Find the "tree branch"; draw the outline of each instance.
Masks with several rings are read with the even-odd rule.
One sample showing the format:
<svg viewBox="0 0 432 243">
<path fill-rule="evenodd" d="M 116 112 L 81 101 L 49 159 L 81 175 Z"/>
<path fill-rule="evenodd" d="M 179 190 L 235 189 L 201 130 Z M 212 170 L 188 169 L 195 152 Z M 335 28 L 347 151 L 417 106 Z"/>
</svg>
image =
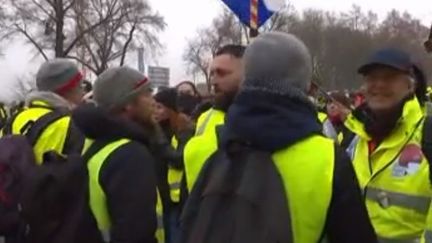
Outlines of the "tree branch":
<svg viewBox="0 0 432 243">
<path fill-rule="evenodd" d="M 54 21 L 56 20 L 55 16 L 54 16 L 39 3 L 35 0 L 32 0 L 33 3 L 40 9 L 51 19 Z"/>
<path fill-rule="evenodd" d="M 95 68 L 95 69 L 99 69 L 99 65 L 100 66 L 97 60 L 98 60 L 92 49 L 87 41 L 84 41 L 83 43 L 85 47 L 89 53 L 91 57 L 93 64 L 94 62 Z"/>
<path fill-rule="evenodd" d="M 136 28 L 137 23 L 135 21 L 129 33 L 129 36 L 123 48 L 122 56 L 121 57 L 120 66 L 122 66 L 124 65 L 124 61 L 126 56 L 126 54 L 128 47 L 131 42 L 133 38 L 134 32 Z"/>
<path fill-rule="evenodd" d="M 22 33 L 36 48 L 46 61 L 47 60 L 49 59 L 41 47 L 27 32 L 18 25 L 16 23 L 15 25 L 18 31 Z"/>
<path fill-rule="evenodd" d="M 97 73 L 97 70 L 86 62 L 87 61 L 83 60 L 82 59 L 75 56 L 69 56 L 71 55 L 65 57 L 68 58 L 69 58 L 77 61 L 88 68 L 95 73 Z"/>
<path fill-rule="evenodd" d="M 84 30 L 78 35 L 75 38 L 69 45 L 64 52 L 64 56 L 68 55 L 69 53 L 78 42 L 79 41 L 88 33 L 92 31 L 102 24 L 110 19 L 110 15 L 107 15 L 106 17 L 97 23 Z"/>
<path fill-rule="evenodd" d="M 76 2 L 76 0 L 71 0 L 69 5 L 68 5 L 64 8 L 64 12 L 67 12 L 70 8 L 74 6 Z"/>
</svg>

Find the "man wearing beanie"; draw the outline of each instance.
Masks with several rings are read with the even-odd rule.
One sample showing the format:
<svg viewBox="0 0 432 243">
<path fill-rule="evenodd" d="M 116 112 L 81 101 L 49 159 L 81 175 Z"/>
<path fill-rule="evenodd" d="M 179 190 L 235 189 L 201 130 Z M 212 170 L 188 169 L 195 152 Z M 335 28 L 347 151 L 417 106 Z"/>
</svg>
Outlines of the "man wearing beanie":
<svg viewBox="0 0 432 243">
<path fill-rule="evenodd" d="M 432 220 L 432 214 L 429 222 L 426 220 L 430 205 L 432 191 L 430 185 L 430 150 L 431 129 L 430 119 L 426 118 L 424 105 L 426 85 L 424 74 L 412 60 L 408 53 L 397 49 L 387 48 L 376 51 L 371 55 L 365 64 L 360 67 L 358 71 L 363 77 L 365 102 L 354 111 L 345 122 L 346 127 L 352 131 L 355 136 L 347 150 L 351 157 L 372 223 L 381 242 L 419 242 L 425 228 L 431 230 Z"/>
<path fill-rule="evenodd" d="M 245 70 L 245 78 L 238 95 L 227 113 L 225 125 L 218 128 L 219 148 L 207 161 L 197 180 L 184 211 L 182 224 L 183 236 L 180 242 L 235 242 L 284 242 L 303 243 L 320 242 L 324 238 L 331 243 L 352 243 L 377 242 L 368 217 L 352 166 L 344 151 L 336 147 L 333 141 L 320 134 L 321 129 L 316 117 L 316 112 L 306 94 L 310 82 L 312 70 L 310 53 L 301 41 L 289 34 L 274 32 L 257 37 L 247 48 L 244 56 Z"/>
<path fill-rule="evenodd" d="M 37 139 L 34 147 L 37 163 L 42 163 L 45 152 L 50 151 L 55 151 L 60 154 L 64 154 L 81 153 L 84 143 L 85 138 L 71 122 L 70 115 L 71 109 L 80 103 L 83 95 L 81 86 L 83 78 L 82 75 L 75 64 L 67 59 L 58 58 L 45 62 L 39 69 L 36 76 L 36 83 L 37 91 L 30 94 L 25 101 L 25 108 L 13 116 L 2 131 L 3 134 L 26 134 L 35 124 L 44 128 Z"/>
<path fill-rule="evenodd" d="M 164 238 L 162 212 L 162 205 L 157 188 L 156 163 L 150 147 L 152 143 L 155 122 L 153 118 L 155 105 L 150 86 L 150 82 L 142 73 L 127 67 L 109 68 L 96 79 L 94 86 L 94 98 L 96 105 L 88 104 L 80 107 L 73 112 L 73 119 L 86 136 L 94 141 L 85 153 L 84 157 L 87 161 L 89 177 L 89 203 L 99 228 L 107 242 L 116 243 L 134 243 L 141 242 L 145 243 L 162 242 Z"/>
</svg>

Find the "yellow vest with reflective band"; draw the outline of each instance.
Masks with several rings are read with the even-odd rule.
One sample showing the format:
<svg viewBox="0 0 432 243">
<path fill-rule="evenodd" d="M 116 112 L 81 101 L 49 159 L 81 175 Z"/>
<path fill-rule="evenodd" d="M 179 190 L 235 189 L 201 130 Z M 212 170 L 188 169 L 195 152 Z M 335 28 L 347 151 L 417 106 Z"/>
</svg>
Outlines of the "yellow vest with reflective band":
<svg viewBox="0 0 432 243">
<path fill-rule="evenodd" d="M 283 150 L 274 153 L 272 157 L 283 182 L 288 201 L 292 225 L 293 238 L 295 243 L 307 243 L 318 242 L 323 232 L 327 214 L 332 195 L 334 167 L 334 141 L 322 136 L 314 135 L 295 144 Z"/>
<path fill-rule="evenodd" d="M 340 145 L 343 140 L 343 135 L 341 132 L 337 133 L 337 132 L 330 120 L 328 119 L 328 115 L 322 112 L 318 112 L 318 118 L 321 123 L 323 127 L 323 132 L 325 136 L 332 139 Z"/>
<path fill-rule="evenodd" d="M 217 149 L 217 143 L 216 126 L 224 124 L 225 113 L 221 111 L 211 109 L 208 111 L 201 115 L 199 120 L 206 121 L 205 123 L 199 122 L 197 124 L 197 133 L 200 126 L 202 129 L 202 133 L 191 138 L 187 143 L 184 149 L 184 165 L 186 176 L 186 183 L 188 191 L 191 191 L 194 184 L 202 168 L 206 161 Z"/>
<path fill-rule="evenodd" d="M 183 172 L 184 171 L 169 167 L 168 170 L 168 182 L 170 189 L 170 197 L 172 202 L 176 203 L 180 202 L 180 195 L 181 181 L 183 176 Z M 178 146 L 178 142 L 174 135 L 171 140 L 171 144 L 176 150 Z"/>
<path fill-rule="evenodd" d="M 107 145 L 94 155 L 90 159 L 87 164 L 89 175 L 89 183 L 90 207 L 95 218 L 99 229 L 101 232 L 106 242 L 110 242 L 110 235 L 111 221 L 107 206 L 107 201 L 105 193 L 99 182 L 99 178 L 100 170 L 108 157 L 112 153 L 122 146 L 130 142 L 128 139 L 122 139 Z M 163 243 L 165 238 L 163 227 L 163 211 L 162 204 L 159 192 L 157 192 L 157 201 L 156 210 L 158 227 L 155 235 L 159 243 Z"/>
<path fill-rule="evenodd" d="M 2 120 L 6 120 L 8 116 L 5 108 L 4 105 L 0 105 L 0 119 Z"/>
<path fill-rule="evenodd" d="M 371 139 L 365 131 L 363 124 L 350 115 L 344 124 L 357 135 L 353 140 L 347 150 L 351 157 L 359 182 L 364 194 L 369 215 L 376 232 L 382 242 L 401 242 L 396 240 L 404 240 L 403 242 L 417 242 L 421 236 L 425 227 L 426 216 L 430 205 L 431 189 L 429 181 L 429 165 L 421 150 L 421 141 L 424 118 L 422 108 L 415 97 L 405 103 L 401 117 L 392 133 L 369 155 L 368 143 Z"/>
<path fill-rule="evenodd" d="M 49 151 L 54 151 L 60 154 L 62 153 L 63 149 L 67 136 L 71 119 L 68 115 L 54 122 L 48 126 L 41 134 L 33 148 L 35 153 L 36 163 L 41 164 L 43 160 L 43 154 Z M 12 134 L 22 134 L 22 129 L 28 124 L 37 120 L 46 114 L 52 111 L 46 103 L 39 101 L 31 103 L 34 105 L 38 105 L 38 107 L 33 107 L 27 108 L 20 112 L 15 118 L 12 124 Z"/>
<path fill-rule="evenodd" d="M 200 115 L 200 116 L 197 121 L 195 133 L 195 137 L 204 134 L 209 129 L 211 130 L 216 127 L 216 126 L 224 123 L 225 113 L 225 112 L 212 108 Z"/>
</svg>

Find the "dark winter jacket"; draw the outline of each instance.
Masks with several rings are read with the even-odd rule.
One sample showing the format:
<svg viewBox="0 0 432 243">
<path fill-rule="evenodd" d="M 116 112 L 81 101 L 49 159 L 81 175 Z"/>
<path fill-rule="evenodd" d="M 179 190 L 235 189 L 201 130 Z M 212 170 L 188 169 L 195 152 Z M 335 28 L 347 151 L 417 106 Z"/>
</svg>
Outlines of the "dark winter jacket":
<svg viewBox="0 0 432 243">
<path fill-rule="evenodd" d="M 124 145 L 111 154 L 102 166 L 99 178 L 100 183 L 107 197 L 107 205 L 112 224 L 111 231 L 111 242 L 115 243 L 119 242 L 124 243 L 156 243 L 155 232 L 157 227 L 156 208 L 157 192 L 156 194 L 157 183 L 155 167 L 155 160 L 149 149 L 150 144 L 151 132 L 132 122 L 120 119 L 108 114 L 92 105 L 85 105 L 75 110 L 72 117 L 76 124 L 88 138 L 94 139 L 96 143 L 104 144 L 124 138 L 130 139 L 132 141 Z"/>
<path fill-rule="evenodd" d="M 183 153 L 184 148 L 189 139 L 194 135 L 194 127 L 185 130 L 180 133 L 176 134 L 165 124 L 159 124 L 160 126 L 156 128 L 155 133 L 151 141 L 151 149 L 157 160 L 156 167 L 158 178 L 158 187 L 162 198 L 164 209 L 164 213 L 169 213 L 172 206 L 170 195 L 170 189 L 168 183 L 168 169 L 169 167 L 181 170 L 184 168 Z M 172 146 L 171 141 L 173 136 L 175 136 L 178 144 L 176 149 Z M 181 196 L 180 207 L 183 203 L 187 196 L 184 194 Z"/>
</svg>

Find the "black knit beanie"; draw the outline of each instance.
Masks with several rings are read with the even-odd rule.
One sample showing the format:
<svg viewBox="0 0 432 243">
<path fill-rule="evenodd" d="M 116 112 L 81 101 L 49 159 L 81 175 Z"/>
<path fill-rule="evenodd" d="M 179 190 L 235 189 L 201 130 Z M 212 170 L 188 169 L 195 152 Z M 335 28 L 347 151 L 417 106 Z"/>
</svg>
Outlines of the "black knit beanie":
<svg viewBox="0 0 432 243">
<path fill-rule="evenodd" d="M 172 110 L 177 111 L 177 92 L 175 88 L 168 88 L 160 91 L 154 97 L 157 102 Z"/>
</svg>

